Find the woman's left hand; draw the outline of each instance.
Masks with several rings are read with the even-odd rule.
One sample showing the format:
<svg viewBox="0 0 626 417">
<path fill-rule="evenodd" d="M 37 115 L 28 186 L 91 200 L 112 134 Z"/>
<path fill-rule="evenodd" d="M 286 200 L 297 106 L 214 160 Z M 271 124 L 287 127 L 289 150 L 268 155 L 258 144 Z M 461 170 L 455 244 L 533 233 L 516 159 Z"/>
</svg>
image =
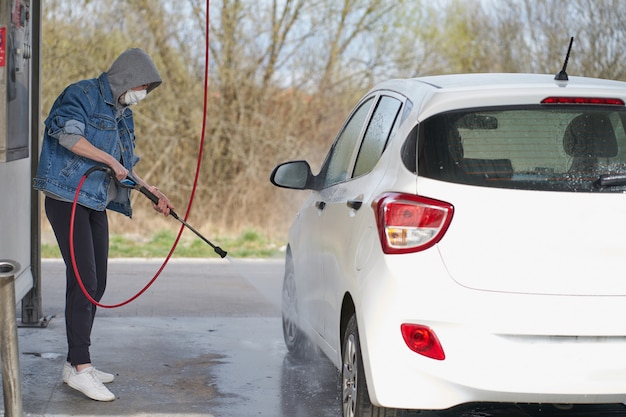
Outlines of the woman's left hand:
<svg viewBox="0 0 626 417">
<path fill-rule="evenodd" d="M 160 199 L 157 205 L 153 203 L 153 208 L 157 211 L 161 213 L 165 216 L 168 216 L 171 210 L 175 209 L 169 200 L 158 188 L 154 186 L 149 186 L 149 190 Z"/>
</svg>

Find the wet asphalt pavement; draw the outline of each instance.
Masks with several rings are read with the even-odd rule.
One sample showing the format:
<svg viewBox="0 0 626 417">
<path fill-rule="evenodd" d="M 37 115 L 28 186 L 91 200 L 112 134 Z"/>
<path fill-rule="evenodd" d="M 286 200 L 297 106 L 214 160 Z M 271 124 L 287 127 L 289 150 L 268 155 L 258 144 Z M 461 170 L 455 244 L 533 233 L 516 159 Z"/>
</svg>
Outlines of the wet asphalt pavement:
<svg viewBox="0 0 626 417">
<path fill-rule="evenodd" d="M 295 360 L 288 355 L 283 343 L 280 319 L 280 303 L 283 268 L 283 260 L 174 260 L 169 264 L 153 286 L 135 302 L 117 309 L 99 309 L 92 337 L 92 360 L 97 367 L 116 375 L 116 379 L 109 387 L 117 399 L 109 404 L 92 401 L 62 383 L 60 373 L 65 359 L 64 300 L 64 265 L 58 261 L 43 260 L 43 315 L 54 316 L 46 328 L 19 328 L 19 344 L 24 416 L 37 417 L 92 416 L 205 416 L 228 417 L 259 416 L 284 417 L 340 417 L 339 374 L 329 362 L 321 356 L 305 362 Z M 481 417 L 626 416 L 626 406 L 577 406 L 570 410 L 562 410 L 551 405 L 535 406 L 485 404 L 458 407 L 452 410 L 408 415 L 426 417 Z M 103 303 L 116 304 L 128 298 L 144 286 L 161 264 L 153 260 L 112 260 L 109 269 L 109 284 Z M 0 401 L 0 416 L 4 416 L 4 404 Z"/>
</svg>

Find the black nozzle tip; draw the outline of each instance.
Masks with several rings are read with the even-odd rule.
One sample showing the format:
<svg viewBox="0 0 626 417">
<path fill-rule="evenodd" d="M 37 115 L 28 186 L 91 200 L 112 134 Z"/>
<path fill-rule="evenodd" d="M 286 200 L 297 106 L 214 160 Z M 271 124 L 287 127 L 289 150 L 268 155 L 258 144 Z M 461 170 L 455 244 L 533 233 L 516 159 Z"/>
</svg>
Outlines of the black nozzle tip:
<svg viewBox="0 0 626 417">
<path fill-rule="evenodd" d="M 215 247 L 214 249 L 217 254 L 222 258 L 225 258 L 227 254 L 228 253 L 219 247 Z"/>
</svg>

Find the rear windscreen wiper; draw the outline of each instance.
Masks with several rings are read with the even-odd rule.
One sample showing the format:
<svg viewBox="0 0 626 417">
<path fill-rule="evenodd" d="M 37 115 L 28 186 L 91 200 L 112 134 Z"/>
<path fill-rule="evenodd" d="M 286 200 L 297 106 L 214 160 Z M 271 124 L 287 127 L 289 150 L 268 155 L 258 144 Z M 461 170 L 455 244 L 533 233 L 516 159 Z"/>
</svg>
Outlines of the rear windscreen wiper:
<svg viewBox="0 0 626 417">
<path fill-rule="evenodd" d="M 596 187 L 601 188 L 605 187 L 620 186 L 626 186 L 626 173 L 624 174 L 605 174 L 599 177 L 599 179 L 595 183 Z"/>
</svg>

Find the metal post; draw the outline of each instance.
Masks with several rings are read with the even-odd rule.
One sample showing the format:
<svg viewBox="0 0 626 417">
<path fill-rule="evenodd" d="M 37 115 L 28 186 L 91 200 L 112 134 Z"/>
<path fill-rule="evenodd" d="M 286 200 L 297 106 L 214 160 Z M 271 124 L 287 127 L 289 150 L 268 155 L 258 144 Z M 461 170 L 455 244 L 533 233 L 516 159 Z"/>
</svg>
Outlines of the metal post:
<svg viewBox="0 0 626 417">
<path fill-rule="evenodd" d="M 4 398 L 5 417 L 23 417 L 23 412 L 18 343 L 18 336 L 16 318 L 15 281 L 15 272 L 19 270 L 19 265 L 12 261 L 0 260 L 0 357 L 2 364 L 2 378 Z"/>
<path fill-rule="evenodd" d="M 30 228 L 31 244 L 31 269 L 33 277 L 33 287 L 22 300 L 22 325 L 46 327 L 51 317 L 43 317 L 41 262 L 41 197 L 39 192 L 31 187 L 31 224 Z M 41 124 L 41 45 L 42 37 L 41 0 L 30 1 L 31 27 L 31 41 L 32 47 L 31 68 L 30 110 L 31 116 L 31 145 L 30 149 L 31 167 L 31 178 L 36 175 L 40 145 Z"/>
</svg>

